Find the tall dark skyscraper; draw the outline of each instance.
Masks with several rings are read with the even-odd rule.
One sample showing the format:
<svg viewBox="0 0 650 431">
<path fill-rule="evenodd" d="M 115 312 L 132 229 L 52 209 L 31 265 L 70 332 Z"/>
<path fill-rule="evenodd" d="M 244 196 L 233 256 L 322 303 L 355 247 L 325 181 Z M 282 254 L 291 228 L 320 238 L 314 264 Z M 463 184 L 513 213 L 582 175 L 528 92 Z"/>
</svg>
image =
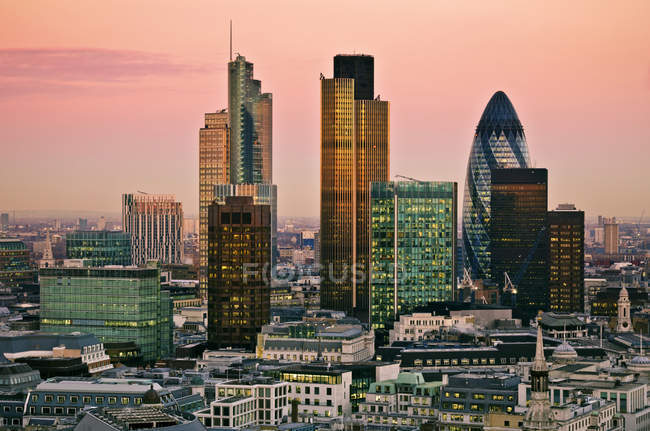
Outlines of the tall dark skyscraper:
<svg viewBox="0 0 650 431">
<path fill-rule="evenodd" d="M 503 289 L 506 272 L 517 289 L 517 308 L 524 317 L 533 318 L 540 309 L 548 310 L 549 296 L 547 205 L 547 169 L 496 169 L 491 171 L 491 216 L 490 227 L 491 249 L 491 271 L 493 280 Z"/>
<path fill-rule="evenodd" d="M 560 312 L 584 312 L 584 212 L 576 210 L 575 206 L 568 204 L 563 204 L 553 211 L 548 211 L 549 243 L 549 276 L 550 310 Z"/>
<path fill-rule="evenodd" d="M 321 246 L 320 254 L 321 264 L 321 306 L 325 308 L 344 311 L 367 322 L 369 318 L 369 239 L 370 198 L 369 187 L 371 182 L 387 182 L 389 175 L 390 110 L 389 102 L 373 99 L 372 94 L 366 99 L 359 100 L 355 92 L 355 78 L 336 78 L 330 79 L 321 79 Z M 366 59 L 371 56 L 336 56 L 344 59 L 360 57 Z"/>
<path fill-rule="evenodd" d="M 512 104 L 504 92 L 498 91 L 492 96 L 483 113 L 476 129 L 467 168 L 462 220 L 463 228 L 463 249 L 466 268 L 470 269 L 472 278 L 490 279 L 490 238 L 489 234 L 490 218 L 490 173 L 492 169 L 511 168 L 528 168 L 530 164 L 527 143 L 522 125 Z"/>
<path fill-rule="evenodd" d="M 370 100 L 374 99 L 374 57 L 369 55 L 346 55 L 340 54 L 334 57 L 334 78 L 349 78 L 354 79 L 354 88 L 355 100 Z"/>
<path fill-rule="evenodd" d="M 208 343 L 210 348 L 239 347 L 254 350 L 256 343 L 256 335 L 269 320 L 270 309 L 271 257 L 271 206 L 266 204 L 255 204 L 251 196 L 227 196 L 224 204 L 216 202 L 209 207 L 208 228 Z"/>
</svg>

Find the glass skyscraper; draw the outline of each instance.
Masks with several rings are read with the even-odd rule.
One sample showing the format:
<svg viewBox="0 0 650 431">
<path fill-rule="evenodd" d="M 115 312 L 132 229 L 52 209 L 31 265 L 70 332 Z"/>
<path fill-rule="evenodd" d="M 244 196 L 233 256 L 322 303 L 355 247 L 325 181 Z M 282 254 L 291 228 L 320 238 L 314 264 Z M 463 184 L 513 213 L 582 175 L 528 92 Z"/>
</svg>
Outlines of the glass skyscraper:
<svg viewBox="0 0 650 431">
<path fill-rule="evenodd" d="M 329 309 L 343 311 L 360 319 L 365 322 L 369 322 L 369 219 L 370 215 L 369 186 L 371 182 L 388 181 L 389 171 L 390 127 L 390 102 L 372 98 L 365 90 L 372 87 L 372 56 L 335 56 L 335 77 L 331 79 L 321 79 L 321 234 L 320 238 L 321 280 L 321 307 Z M 362 67 L 350 67 L 342 78 L 337 76 L 343 74 L 343 69 L 336 67 L 337 59 L 353 65 L 357 60 Z M 364 93 L 356 95 L 356 79 L 364 80 Z"/>
<path fill-rule="evenodd" d="M 172 302 L 168 291 L 161 289 L 159 268 L 62 268 L 41 268 L 40 273 L 41 294 L 40 322 L 42 331 L 63 333 L 84 332 L 93 334 L 106 343 L 125 342 L 132 341 L 138 345 L 144 362 L 150 363 L 170 355 L 173 342 Z"/>
<path fill-rule="evenodd" d="M 94 267 L 100 267 L 108 265 L 118 265 L 127 266 L 131 265 L 131 236 L 125 232 L 117 231 L 74 231 L 66 234 L 66 251 L 68 259 L 86 259 L 85 266 Z"/>
<path fill-rule="evenodd" d="M 527 169 L 494 169 L 491 174 L 491 218 L 490 227 L 491 249 L 491 269 L 493 280 L 503 289 L 506 272 L 517 290 L 516 297 L 516 310 L 523 318 L 533 318 L 539 310 L 548 310 L 549 298 L 547 203 L 547 169 Z M 506 303 L 512 298 L 505 296 Z"/>
<path fill-rule="evenodd" d="M 37 272 L 31 264 L 30 257 L 30 251 L 24 243 L 24 242 L 16 238 L 0 238 L 0 283 L 9 286 L 17 286 L 21 283 L 31 283 L 35 281 L 37 276 Z"/>
<path fill-rule="evenodd" d="M 370 218 L 371 303 L 370 310 L 372 327 L 379 333 L 387 332 L 400 314 L 409 313 L 413 308 L 433 302 L 453 300 L 456 282 L 457 182 L 428 182 L 412 181 L 408 182 L 380 182 L 371 184 L 370 199 L 371 203 Z"/>
<path fill-rule="evenodd" d="M 245 57 L 238 55 L 234 61 L 228 63 L 228 76 L 229 118 L 231 131 L 230 140 L 230 182 L 235 184 L 250 183 L 272 183 L 272 93 L 261 93 L 261 81 L 253 79 L 253 63 L 247 62 Z"/>
<path fill-rule="evenodd" d="M 505 168 L 526 168 L 530 166 L 529 154 L 523 127 L 512 104 L 504 92 L 498 91 L 492 96 L 483 113 L 476 129 L 467 167 L 462 222 L 465 265 L 470 271 L 473 278 L 490 279 L 490 236 L 489 232 L 490 216 L 490 196 L 491 170 Z"/>
</svg>

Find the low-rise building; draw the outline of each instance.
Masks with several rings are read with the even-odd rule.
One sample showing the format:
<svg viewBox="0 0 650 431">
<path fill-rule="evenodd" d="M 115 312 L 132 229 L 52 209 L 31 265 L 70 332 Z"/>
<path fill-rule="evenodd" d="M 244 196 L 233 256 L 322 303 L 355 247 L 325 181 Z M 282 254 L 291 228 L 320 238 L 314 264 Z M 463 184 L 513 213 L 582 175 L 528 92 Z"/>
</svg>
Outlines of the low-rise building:
<svg viewBox="0 0 650 431">
<path fill-rule="evenodd" d="M 441 390 L 439 409 L 439 430 L 448 431 L 481 429 L 487 422 L 487 414 L 492 413 L 513 413 L 518 399 L 518 386 L 521 379 L 515 375 L 502 373 L 468 374 L 449 376 L 449 381 Z"/>
<path fill-rule="evenodd" d="M 360 404 L 359 412 L 354 415 L 354 421 L 365 426 L 372 426 L 395 427 L 404 426 L 419 427 L 425 423 L 437 421 L 437 410 L 442 382 L 425 382 L 424 378 L 421 373 L 411 372 L 402 372 L 397 378 L 373 383 L 368 392 L 365 401 Z"/>
<path fill-rule="evenodd" d="M 187 415 L 181 415 L 176 412 L 155 407 L 144 406 L 136 408 L 99 408 L 88 411 L 75 427 L 73 431 L 120 431 L 166 429 L 169 427 L 175 431 L 201 431 L 206 429 L 198 420 Z"/>
<path fill-rule="evenodd" d="M 473 328 L 474 324 L 474 315 L 454 316 L 437 315 L 430 313 L 412 313 L 414 314 L 400 315 L 399 321 L 394 322 L 393 328 L 389 332 L 389 345 L 396 341 L 418 341 L 431 339 L 445 331 L 447 331 L 452 328 Z"/>
<path fill-rule="evenodd" d="M 358 320 L 344 317 L 335 319 L 328 317 L 320 317 L 311 312 L 300 321 L 279 323 L 275 322 L 262 327 L 262 332 L 258 334 L 257 351 L 258 358 L 292 361 L 310 361 L 321 360 L 340 363 L 349 363 L 370 360 L 374 355 L 374 332 L 370 330 L 365 330 Z"/>
</svg>

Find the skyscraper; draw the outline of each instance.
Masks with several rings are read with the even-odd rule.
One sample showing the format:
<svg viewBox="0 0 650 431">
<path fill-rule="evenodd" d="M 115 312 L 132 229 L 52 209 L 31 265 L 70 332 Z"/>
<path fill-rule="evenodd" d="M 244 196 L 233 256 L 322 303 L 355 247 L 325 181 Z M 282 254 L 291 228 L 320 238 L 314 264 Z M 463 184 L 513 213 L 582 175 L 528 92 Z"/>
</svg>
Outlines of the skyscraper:
<svg viewBox="0 0 650 431">
<path fill-rule="evenodd" d="M 553 211 L 548 211 L 549 243 L 549 275 L 550 309 L 557 312 L 584 312 L 584 212 L 576 210 L 575 206 L 568 204 L 563 204 Z"/>
<path fill-rule="evenodd" d="M 136 194 L 122 194 L 122 224 L 124 231 L 131 236 L 132 264 L 137 265 L 145 264 L 150 260 L 157 260 L 165 264 L 183 263 L 183 237 L 182 233 L 183 219 L 182 203 L 176 201 L 174 195 L 162 195 L 138 193 Z"/>
<path fill-rule="evenodd" d="M 255 204 L 251 196 L 227 196 L 224 203 L 215 202 L 209 207 L 208 272 L 208 343 L 211 348 L 240 347 L 255 350 L 256 335 L 268 321 L 270 316 L 271 252 L 271 207 L 266 204 Z"/>
<path fill-rule="evenodd" d="M 547 169 L 528 169 L 516 168 L 514 169 L 496 169 L 491 171 L 491 216 L 489 233 L 491 240 L 491 272 L 493 280 L 503 289 L 506 272 L 517 290 L 516 302 L 517 310 L 525 317 L 533 318 L 540 309 L 547 310 L 549 303 L 547 200 Z"/>
<path fill-rule="evenodd" d="M 365 322 L 369 320 L 369 218 L 370 214 L 369 187 L 371 182 L 388 182 L 389 170 L 390 110 L 388 101 L 355 98 L 355 78 L 335 78 L 321 80 L 321 303 L 322 307 L 342 311 L 355 315 Z"/>
<path fill-rule="evenodd" d="M 1 214 L 0 215 L 0 230 L 7 230 L 9 225 L 9 214 L 7 213 L 3 213 Z"/>
<path fill-rule="evenodd" d="M 476 129 L 467 167 L 462 219 L 463 241 L 465 265 L 471 272 L 472 278 L 490 279 L 490 242 L 489 229 L 491 213 L 490 208 L 490 173 L 492 169 L 505 168 L 525 168 L 530 166 L 529 154 L 523 127 L 512 104 L 504 92 L 498 91 L 492 96 L 483 113 Z"/>
<path fill-rule="evenodd" d="M 619 227 L 616 221 L 616 218 L 604 218 L 604 248 L 605 254 L 618 254 L 618 243 Z"/>
<path fill-rule="evenodd" d="M 160 358 L 169 357 L 173 341 L 172 302 L 169 295 L 169 291 L 161 290 L 159 269 L 155 267 L 140 268 L 44 268 L 40 269 L 41 297 L 41 331 L 62 333 L 83 332 L 94 334 L 103 342 L 121 342 L 134 341 L 140 349 L 143 360 L 150 363 Z"/>
<path fill-rule="evenodd" d="M 199 130 L 199 201 L 200 205 L 199 212 L 199 275 L 201 296 L 206 297 L 207 287 L 207 260 L 208 208 L 214 199 L 214 188 L 215 184 L 229 183 L 230 179 L 230 138 L 229 115 L 226 109 L 213 113 L 205 113 L 205 127 Z"/>
<path fill-rule="evenodd" d="M 272 183 L 272 95 L 268 93 L 261 93 L 261 81 L 253 79 L 253 63 L 247 62 L 244 56 L 238 55 L 235 60 L 228 63 L 228 84 L 229 120 L 231 129 L 230 144 L 230 182 L 236 184 L 249 183 Z"/>
<path fill-rule="evenodd" d="M 384 334 L 387 342 L 388 332 L 399 315 L 409 313 L 416 307 L 426 305 L 430 302 L 453 300 L 456 283 L 457 182 L 427 182 L 400 182 L 372 183 L 370 193 L 371 209 L 370 222 L 371 230 L 370 263 L 371 296 L 370 313 L 372 326 L 378 335 Z"/>
<path fill-rule="evenodd" d="M 354 91 L 356 100 L 374 100 L 374 57 L 370 55 L 347 55 L 339 54 L 334 57 L 334 78 L 349 78 L 354 79 Z"/>
<path fill-rule="evenodd" d="M 117 265 L 126 266 L 131 265 L 131 236 L 127 233 L 119 231 L 74 231 L 66 234 L 66 254 L 69 259 L 86 259 L 86 266 L 93 267 L 100 267 L 108 265 Z"/>
</svg>

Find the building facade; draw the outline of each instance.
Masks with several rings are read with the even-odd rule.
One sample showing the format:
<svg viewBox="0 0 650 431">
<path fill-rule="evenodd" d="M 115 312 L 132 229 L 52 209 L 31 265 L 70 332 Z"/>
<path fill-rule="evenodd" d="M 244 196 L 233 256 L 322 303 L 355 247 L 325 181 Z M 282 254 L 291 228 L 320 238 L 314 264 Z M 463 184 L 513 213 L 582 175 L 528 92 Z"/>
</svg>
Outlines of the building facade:
<svg viewBox="0 0 650 431">
<path fill-rule="evenodd" d="M 137 265 L 145 264 L 150 260 L 157 260 L 165 264 L 183 263 L 183 215 L 182 204 L 176 201 L 174 195 L 162 195 L 138 193 L 136 194 L 123 194 L 122 199 L 122 224 L 124 231 L 131 236 L 131 248 L 132 264 Z"/>
<path fill-rule="evenodd" d="M 413 308 L 433 302 L 454 300 L 456 280 L 457 184 L 452 182 L 429 182 L 411 181 L 400 182 L 372 183 L 370 193 L 370 284 L 370 313 L 372 326 L 377 331 L 382 331 L 387 336 L 393 322 L 403 313 L 409 313 Z"/>
<path fill-rule="evenodd" d="M 140 347 L 143 362 L 151 362 L 168 356 L 172 350 L 172 304 L 168 291 L 160 289 L 160 274 L 157 268 L 44 268 L 40 270 L 41 290 L 41 331 L 57 333 L 85 332 L 93 334 L 103 343 L 134 342 Z"/>
<path fill-rule="evenodd" d="M 223 205 L 215 201 L 209 208 L 208 265 L 208 343 L 211 348 L 240 347 L 255 350 L 256 335 L 269 320 L 270 314 L 271 254 L 271 205 L 255 204 L 253 198 L 248 196 L 227 196 Z"/>
<path fill-rule="evenodd" d="M 369 186 L 371 182 L 388 182 L 389 168 L 390 114 L 389 102 L 376 99 L 360 99 L 355 94 L 355 78 L 342 78 L 336 77 L 331 79 L 321 79 L 321 221 L 320 244 L 321 282 L 321 303 L 324 308 L 344 311 L 350 315 L 355 315 L 365 322 L 369 320 L 369 228 L 370 205 Z"/>
<path fill-rule="evenodd" d="M 474 315 L 452 316 L 440 316 L 429 313 L 414 313 L 410 314 L 401 314 L 398 321 L 395 321 L 393 328 L 389 333 L 389 345 L 396 341 L 419 341 L 433 339 L 437 336 L 454 328 L 460 327 L 467 328 L 473 328 L 475 321 Z"/>
<path fill-rule="evenodd" d="M 261 93 L 261 81 L 253 79 L 253 63 L 246 61 L 245 57 L 237 55 L 236 59 L 228 63 L 228 89 L 230 134 L 230 182 L 235 184 L 272 183 L 272 93 Z"/>
<path fill-rule="evenodd" d="M 31 283 L 35 281 L 37 273 L 31 264 L 30 251 L 22 241 L 18 239 L 6 238 L 0 238 L 0 283 L 9 286 L 17 286 L 21 283 Z"/>
<path fill-rule="evenodd" d="M 66 251 L 68 259 L 85 259 L 84 266 L 99 267 L 110 265 L 116 265 L 127 266 L 131 265 L 131 236 L 125 232 L 113 231 L 74 231 L 66 234 Z"/>
<path fill-rule="evenodd" d="M 604 228 L 604 248 L 605 254 L 618 254 L 619 250 L 618 244 L 619 236 L 619 227 L 617 223 L 615 218 L 610 219 L 605 217 L 603 226 Z"/>
<path fill-rule="evenodd" d="M 561 205 L 556 210 L 548 212 L 549 248 L 549 294 L 550 310 L 560 312 L 585 312 L 584 298 L 585 294 L 584 285 L 584 212 L 576 210 L 574 205 Z"/>
<path fill-rule="evenodd" d="M 547 310 L 549 301 L 547 199 L 547 169 L 496 169 L 491 172 L 491 216 L 490 220 L 491 258 L 491 271 L 494 282 L 504 289 L 506 272 L 516 289 L 516 302 L 517 310 L 528 317 L 534 317 L 540 309 Z"/>
<path fill-rule="evenodd" d="M 205 114 L 205 126 L 199 130 L 199 253 L 199 267 L 200 271 L 199 278 L 202 296 L 206 298 L 207 286 L 207 263 L 208 257 L 207 253 L 208 221 L 208 207 L 214 199 L 214 184 L 224 184 L 230 182 L 230 138 L 229 115 L 228 111 L 224 109 L 217 112 Z"/>
<path fill-rule="evenodd" d="M 511 102 L 504 92 L 498 91 L 492 96 L 483 113 L 476 129 L 467 167 L 462 219 L 463 239 L 463 248 L 465 260 L 465 267 L 469 269 L 473 279 L 490 279 L 490 238 L 491 198 L 491 170 L 498 168 L 526 168 L 530 166 L 529 154 L 523 127 Z"/>
</svg>

